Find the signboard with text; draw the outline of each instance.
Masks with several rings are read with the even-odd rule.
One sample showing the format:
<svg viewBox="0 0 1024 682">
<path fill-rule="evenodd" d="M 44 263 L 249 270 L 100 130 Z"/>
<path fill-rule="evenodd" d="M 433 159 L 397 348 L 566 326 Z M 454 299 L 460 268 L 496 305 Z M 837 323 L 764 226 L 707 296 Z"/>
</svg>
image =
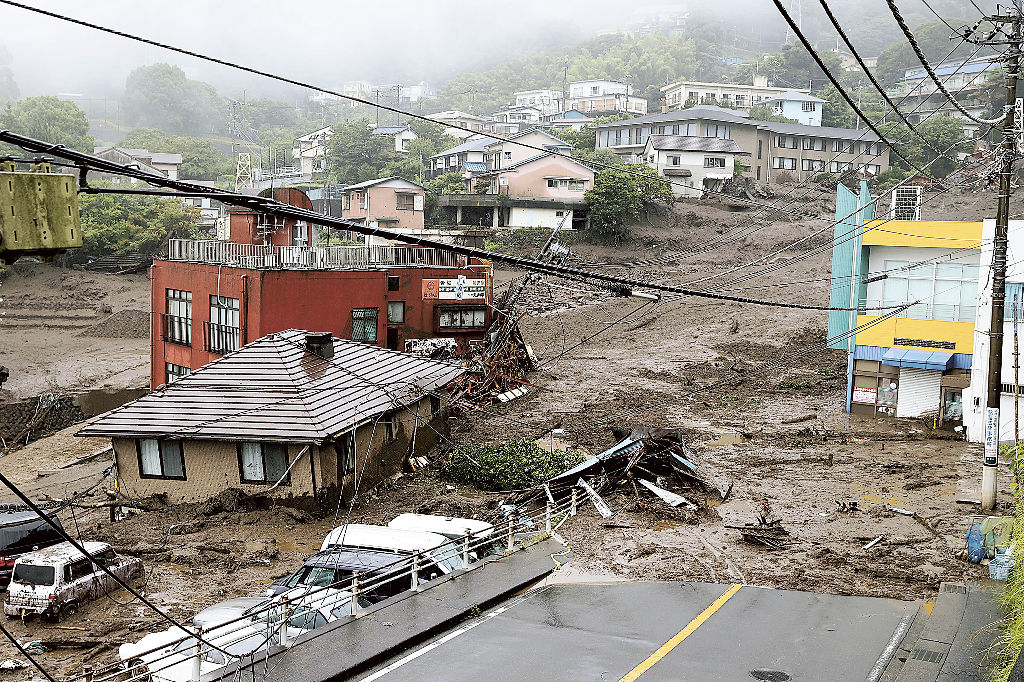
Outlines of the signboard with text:
<svg viewBox="0 0 1024 682">
<path fill-rule="evenodd" d="M 462 274 L 458 278 L 450 279 L 423 279 L 422 284 L 422 299 L 455 300 L 486 300 L 486 279 L 468 279 Z"/>
<path fill-rule="evenodd" d="M 985 432 L 985 444 L 984 465 L 994 467 L 998 465 L 999 425 L 999 408 L 988 407 L 986 411 Z"/>
<path fill-rule="evenodd" d="M 875 404 L 877 393 L 877 389 L 864 387 L 853 387 L 852 401 L 858 403 L 864 403 Z"/>
</svg>

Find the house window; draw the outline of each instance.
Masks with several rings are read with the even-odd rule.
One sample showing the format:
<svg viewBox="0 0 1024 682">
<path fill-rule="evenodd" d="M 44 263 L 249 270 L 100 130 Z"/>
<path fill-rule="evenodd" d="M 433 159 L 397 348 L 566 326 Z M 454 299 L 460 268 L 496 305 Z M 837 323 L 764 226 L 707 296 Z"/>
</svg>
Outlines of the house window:
<svg viewBox="0 0 1024 682">
<path fill-rule="evenodd" d="M 439 319 L 439 328 L 446 329 L 484 328 L 486 320 L 486 308 L 482 307 L 461 307 L 440 308 Z"/>
<path fill-rule="evenodd" d="M 900 317 L 951 321 L 974 322 L 976 314 L 978 277 L 978 265 L 946 262 L 912 264 L 907 261 L 896 261 L 884 260 L 884 269 L 887 275 L 883 285 L 883 306 L 897 306 L 916 301 L 921 302 L 901 312 Z"/>
<path fill-rule="evenodd" d="M 352 340 L 361 342 L 376 343 L 377 339 L 377 330 L 378 308 L 357 308 L 352 311 L 353 328 L 352 333 Z"/>
<path fill-rule="evenodd" d="M 167 362 L 169 363 L 165 363 L 165 372 L 166 376 L 165 383 L 169 384 L 190 374 L 191 368 Z"/>
<path fill-rule="evenodd" d="M 397 435 L 397 420 L 394 412 L 382 415 L 381 422 L 384 432 L 384 442 L 387 443 L 396 439 Z"/>
<path fill-rule="evenodd" d="M 306 222 L 302 221 L 297 221 L 292 228 L 292 245 L 305 247 L 309 245 L 308 232 L 308 227 Z"/>
<path fill-rule="evenodd" d="M 704 157 L 704 168 L 725 168 L 726 164 L 726 159 L 723 157 Z"/>
<path fill-rule="evenodd" d="M 725 125 L 709 124 L 705 124 L 705 137 L 711 137 L 723 139 L 730 139 L 729 130 L 729 126 Z"/>
<path fill-rule="evenodd" d="M 368 194 L 365 192 L 358 192 L 357 196 L 359 203 L 359 209 L 367 209 L 368 205 Z"/>
<path fill-rule="evenodd" d="M 806 171 L 823 172 L 825 169 L 825 160 L 806 159 L 802 159 L 802 170 Z"/>
<path fill-rule="evenodd" d="M 241 442 L 238 447 L 240 479 L 242 483 L 264 483 L 290 485 L 287 446 L 281 443 Z"/>
<path fill-rule="evenodd" d="M 400 278 L 396 276 L 388 276 L 387 281 L 388 287 L 388 291 L 391 292 L 399 291 L 400 287 Z"/>
<path fill-rule="evenodd" d="M 442 405 L 440 397 L 431 395 L 430 398 L 430 403 L 431 415 L 435 415 L 441 412 Z"/>
<path fill-rule="evenodd" d="M 568 182 L 568 189 L 571 191 L 581 192 L 585 190 L 586 180 L 580 179 L 570 179 Z"/>
<path fill-rule="evenodd" d="M 803 139 L 803 150 L 826 151 L 826 141 L 822 138 L 807 137 Z"/>
<path fill-rule="evenodd" d="M 343 204 L 343 210 L 347 210 L 351 209 L 351 193 L 346 193 L 343 197 L 344 206 Z M 439 168 L 441 163 L 441 160 L 439 160 Z"/>
<path fill-rule="evenodd" d="M 852 141 L 838 140 L 833 140 L 833 152 L 840 153 L 853 153 L 854 146 Z"/>
<path fill-rule="evenodd" d="M 163 322 L 163 340 L 187 346 L 191 346 L 192 305 L 192 293 L 188 291 L 172 289 L 166 289 L 166 312 Z"/>
<path fill-rule="evenodd" d="M 136 441 L 140 478 L 182 480 L 186 479 L 182 444 L 181 440 L 157 439 L 140 439 Z"/>
<path fill-rule="evenodd" d="M 801 109 L 804 112 L 812 112 L 816 111 L 816 102 L 802 102 Z"/>
<path fill-rule="evenodd" d="M 556 188 L 558 187 L 558 183 L 557 179 L 552 178 L 548 178 L 547 181 L 547 187 L 550 188 Z"/>
<path fill-rule="evenodd" d="M 780 157 L 773 157 L 773 168 L 784 170 L 796 170 L 796 158 Z"/>
<path fill-rule="evenodd" d="M 239 299 L 220 296 L 210 295 L 210 321 L 204 325 L 205 335 L 205 347 L 208 351 L 221 354 L 235 350 L 239 347 Z"/>
<path fill-rule="evenodd" d="M 746 102 L 746 95 L 740 94 L 735 94 L 735 104 L 739 107 L 745 106 Z"/>
<path fill-rule="evenodd" d="M 880 169 L 878 164 L 860 164 L 858 167 L 858 172 L 869 175 L 877 175 Z"/>
<path fill-rule="evenodd" d="M 397 199 L 397 210 L 414 210 L 414 194 L 410 193 L 399 193 L 396 195 Z"/>
<path fill-rule="evenodd" d="M 839 173 L 846 172 L 852 170 L 853 164 L 849 162 L 838 162 L 834 161 L 830 163 L 830 173 Z"/>
<path fill-rule="evenodd" d="M 776 138 L 776 147 L 780 148 L 797 149 L 797 142 L 795 137 L 789 136 L 778 135 Z"/>
<path fill-rule="evenodd" d="M 503 155 L 504 160 L 511 160 L 512 158 L 512 153 L 509 151 L 505 151 L 504 150 Z"/>
<path fill-rule="evenodd" d="M 388 323 L 405 323 L 405 303 L 402 301 L 388 301 Z"/>
<path fill-rule="evenodd" d="M 339 474 L 342 476 L 354 473 L 356 468 L 356 446 L 355 431 L 351 430 L 338 437 L 335 443 L 335 448 L 338 455 L 340 469 Z"/>
<path fill-rule="evenodd" d="M 679 166 L 681 163 L 681 157 L 677 155 L 672 156 L 668 156 L 668 164 L 674 166 Z"/>
<path fill-rule="evenodd" d="M 758 140 L 757 143 L 757 158 L 760 159 L 762 158 L 763 142 L 762 140 Z"/>
</svg>

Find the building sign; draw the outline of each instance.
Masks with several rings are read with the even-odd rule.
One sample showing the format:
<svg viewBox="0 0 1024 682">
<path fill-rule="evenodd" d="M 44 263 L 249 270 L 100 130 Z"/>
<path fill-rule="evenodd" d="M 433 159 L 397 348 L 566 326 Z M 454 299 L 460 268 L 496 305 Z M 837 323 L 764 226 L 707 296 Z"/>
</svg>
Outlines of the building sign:
<svg viewBox="0 0 1024 682">
<path fill-rule="evenodd" d="M 469 279 L 461 274 L 457 279 L 423 279 L 422 284 L 422 299 L 457 300 L 486 300 L 486 281 L 482 279 Z"/>
<path fill-rule="evenodd" d="M 985 436 L 985 447 L 984 466 L 996 467 L 998 463 L 999 427 L 999 408 L 988 407 L 986 411 Z"/>
<path fill-rule="evenodd" d="M 876 400 L 877 392 L 876 388 L 864 387 L 853 387 L 852 402 L 874 404 Z"/>
</svg>

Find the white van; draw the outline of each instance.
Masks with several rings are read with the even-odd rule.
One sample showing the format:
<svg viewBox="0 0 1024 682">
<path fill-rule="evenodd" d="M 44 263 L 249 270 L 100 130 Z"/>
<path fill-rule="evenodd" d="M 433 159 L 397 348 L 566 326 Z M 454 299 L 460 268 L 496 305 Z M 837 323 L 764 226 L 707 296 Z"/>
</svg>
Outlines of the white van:
<svg viewBox="0 0 1024 682">
<path fill-rule="evenodd" d="M 494 526 L 482 520 L 411 513 L 402 513 L 387 524 L 389 528 L 437 533 L 452 541 L 463 541 L 468 533 L 471 534 L 471 561 L 485 557 L 503 553 L 504 549 L 503 539 L 496 534 Z"/>
<path fill-rule="evenodd" d="M 336 547 L 356 548 L 389 551 L 407 555 L 420 554 L 437 565 L 442 573 L 446 574 L 464 567 L 458 547 L 443 536 L 435 533 L 401 529 L 365 524 L 350 524 L 330 530 L 321 547 L 321 551 Z"/>
<path fill-rule="evenodd" d="M 107 543 L 97 542 L 82 543 L 87 552 L 97 560 L 95 564 L 68 541 L 47 548 L 23 554 L 15 563 L 3 610 L 7 617 L 23 617 L 36 614 L 57 619 L 72 615 L 85 603 L 118 589 L 120 585 L 96 564 L 102 564 L 123 581 L 127 582 L 142 572 L 143 566 L 139 558 L 119 556 Z"/>
</svg>

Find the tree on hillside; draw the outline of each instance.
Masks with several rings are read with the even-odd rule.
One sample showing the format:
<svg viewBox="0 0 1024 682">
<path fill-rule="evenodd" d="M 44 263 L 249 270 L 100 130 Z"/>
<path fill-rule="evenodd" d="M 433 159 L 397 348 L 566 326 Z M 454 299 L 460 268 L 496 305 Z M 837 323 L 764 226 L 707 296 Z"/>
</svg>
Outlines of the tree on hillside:
<svg viewBox="0 0 1024 682">
<path fill-rule="evenodd" d="M 957 152 L 971 152 L 971 142 L 964 140 L 963 120 L 957 117 L 939 116 L 928 119 L 914 126 L 931 143 L 932 147 L 941 150 L 951 149 L 925 170 L 929 174 L 937 178 L 943 178 L 958 166 Z M 936 152 L 922 141 L 920 137 L 911 133 L 903 125 L 890 124 L 884 132 L 889 140 L 903 140 L 895 145 L 897 150 L 917 167 L 922 168 L 936 157 Z M 908 170 L 912 170 L 909 166 L 893 154 L 892 162 L 894 166 Z"/>
<path fill-rule="evenodd" d="M 644 164 L 627 165 L 622 169 L 605 169 L 597 174 L 594 187 L 586 192 L 584 196 L 589 208 L 590 228 L 599 236 L 614 243 L 619 243 L 629 236 L 630 226 L 648 215 L 651 209 L 661 203 L 670 203 L 674 198 L 668 181 L 657 174 L 654 169 Z"/>
<path fill-rule="evenodd" d="M 401 156 L 394 151 L 391 136 L 371 134 L 368 120 L 361 119 L 353 121 L 344 121 L 332 126 L 332 133 L 328 145 L 328 165 L 333 181 L 343 184 L 353 184 L 380 177 L 389 163 L 401 162 Z"/>
<path fill-rule="evenodd" d="M 96 141 L 88 134 L 89 122 L 84 112 L 73 102 L 61 100 L 53 96 L 38 96 L 24 99 L 8 106 L 0 115 L 0 128 L 7 128 L 17 133 L 62 145 L 74 149 L 91 153 Z"/>
<path fill-rule="evenodd" d="M 62 259 L 65 263 L 84 262 L 90 259 L 111 254 L 141 253 L 148 256 L 155 255 L 169 238 L 197 238 L 201 236 L 197 227 L 198 209 L 184 206 L 180 200 L 169 198 L 101 194 L 97 195 L 81 195 L 79 201 L 83 241 L 83 247 L 68 252 Z"/>
<path fill-rule="evenodd" d="M 426 196 L 425 219 L 428 224 L 439 224 L 441 217 L 437 199 L 441 194 L 466 193 L 465 181 L 458 172 L 450 172 L 438 176 L 425 183 Z"/>
<path fill-rule="evenodd" d="M 180 153 L 182 157 L 182 164 L 180 168 L 181 179 L 202 180 L 216 180 L 219 176 L 231 172 L 231 162 L 208 140 L 186 136 L 174 136 L 154 128 L 136 128 L 131 131 L 117 145 L 123 148 L 139 148 L 154 152 Z"/>
<path fill-rule="evenodd" d="M 943 61 L 962 61 L 970 57 L 976 48 L 972 43 L 951 41 L 949 28 L 943 21 L 935 20 L 911 28 L 930 64 L 936 65 Z M 901 35 L 878 55 L 877 66 L 872 71 L 883 84 L 892 85 L 904 76 L 906 70 L 921 68 L 921 64 L 908 41 Z M 978 56 L 984 56 L 992 52 L 984 47 Z"/>
<path fill-rule="evenodd" d="M 203 135 L 222 130 L 225 117 L 225 102 L 212 86 L 203 82 L 189 79 L 179 67 L 165 63 L 160 63 L 136 68 L 127 78 L 122 105 L 127 120 L 134 125 L 157 128 L 173 134 Z"/>
<path fill-rule="evenodd" d="M 11 61 L 11 56 L 4 46 L 0 45 L 0 104 L 18 99 L 20 91 L 14 78 L 13 72 L 10 67 Z"/>
</svg>

